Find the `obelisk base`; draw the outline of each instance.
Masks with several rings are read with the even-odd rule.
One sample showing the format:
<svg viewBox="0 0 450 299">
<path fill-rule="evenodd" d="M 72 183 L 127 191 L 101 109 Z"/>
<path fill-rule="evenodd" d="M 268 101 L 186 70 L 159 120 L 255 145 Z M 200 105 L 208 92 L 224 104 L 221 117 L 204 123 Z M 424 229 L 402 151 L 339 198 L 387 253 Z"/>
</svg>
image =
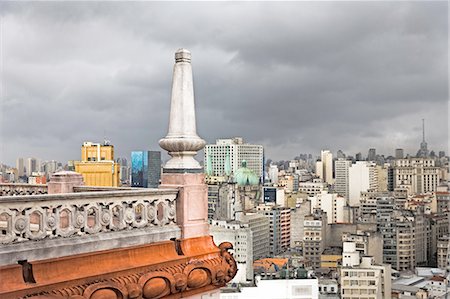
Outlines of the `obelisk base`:
<svg viewBox="0 0 450 299">
<path fill-rule="evenodd" d="M 161 177 L 161 183 L 160 188 L 178 188 L 179 190 L 177 201 L 177 223 L 181 230 L 181 238 L 191 238 L 209 235 L 209 227 L 207 222 L 208 200 L 208 191 L 207 186 L 205 183 L 205 177 L 204 173 L 163 173 Z"/>
</svg>

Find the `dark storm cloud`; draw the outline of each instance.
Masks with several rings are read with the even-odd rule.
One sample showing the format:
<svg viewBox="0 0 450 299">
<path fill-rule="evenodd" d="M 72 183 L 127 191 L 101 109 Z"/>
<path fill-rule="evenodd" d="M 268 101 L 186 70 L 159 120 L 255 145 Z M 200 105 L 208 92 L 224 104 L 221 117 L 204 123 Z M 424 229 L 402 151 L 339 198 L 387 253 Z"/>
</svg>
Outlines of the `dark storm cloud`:
<svg viewBox="0 0 450 299">
<path fill-rule="evenodd" d="M 167 133 L 173 54 L 177 48 L 186 47 L 192 51 L 199 134 L 210 142 L 222 137 L 242 136 L 250 142 L 261 143 L 266 146 L 266 156 L 275 159 L 289 159 L 301 152 L 318 153 L 322 148 L 341 149 L 352 154 L 373 147 L 390 155 L 396 147 L 403 147 L 414 154 L 420 140 L 420 118 L 427 118 L 427 133 L 429 146 L 438 150 L 447 148 L 448 114 L 448 11 L 446 2 L 293 2 L 281 3 L 251 2 L 247 3 L 111 2 L 49 2 L 17 3 L 0 4 L 3 36 L 3 62 L 2 137 L 1 160 L 11 163 L 19 156 L 32 156 L 63 161 L 79 158 L 79 146 L 85 140 L 100 141 L 106 135 L 114 144 L 119 155 L 128 157 L 132 149 L 158 149 L 157 141 Z"/>
</svg>

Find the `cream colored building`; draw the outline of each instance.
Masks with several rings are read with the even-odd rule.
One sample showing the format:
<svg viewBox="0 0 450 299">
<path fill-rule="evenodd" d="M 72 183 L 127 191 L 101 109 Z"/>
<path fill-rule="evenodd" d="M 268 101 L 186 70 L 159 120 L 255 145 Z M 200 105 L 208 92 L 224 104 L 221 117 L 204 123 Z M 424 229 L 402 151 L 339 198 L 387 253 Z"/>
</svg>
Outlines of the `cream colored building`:
<svg viewBox="0 0 450 299">
<path fill-rule="evenodd" d="M 316 164 L 316 175 L 320 178 L 321 178 L 323 182 L 325 182 L 329 184 L 333 184 L 334 180 L 333 179 L 333 160 L 332 153 L 328 150 L 322 150 L 321 153 L 321 161 L 317 161 Z"/>
<path fill-rule="evenodd" d="M 391 269 L 390 265 L 384 264 L 379 265 L 374 263 L 373 257 L 369 256 L 360 257 L 360 252 L 356 250 L 356 242 L 343 242 L 342 264 L 340 281 L 341 283 L 341 299 L 391 299 Z"/>
<path fill-rule="evenodd" d="M 328 191 L 323 191 L 315 196 L 309 198 L 311 201 L 311 213 L 313 213 L 314 209 L 320 209 L 325 212 L 326 212 L 327 216 L 327 221 L 329 224 L 334 223 L 347 223 L 349 219 L 345 219 L 344 207 L 346 206 L 346 202 L 345 198 L 335 193 L 328 193 Z"/>
<path fill-rule="evenodd" d="M 374 190 L 378 190 L 378 181 L 376 168 L 376 164 L 371 162 L 362 161 L 358 161 L 350 166 L 349 171 L 349 206 L 356 207 L 360 205 L 361 196 L 361 192 L 364 192 L 370 189 Z"/>
<path fill-rule="evenodd" d="M 437 191 L 436 190 L 440 180 L 440 174 L 439 167 L 436 167 L 434 159 L 420 158 L 413 158 L 409 159 L 400 159 L 395 161 L 394 174 L 394 186 L 397 188 L 404 188 L 408 190 L 409 194 L 420 194 Z"/>
<path fill-rule="evenodd" d="M 327 215 L 321 210 L 316 209 L 313 214 L 308 215 L 304 217 L 304 226 L 303 249 L 303 254 L 305 258 L 310 261 L 313 268 L 316 269 L 320 268 L 321 262 L 321 255 L 325 247 L 327 231 Z"/>
</svg>

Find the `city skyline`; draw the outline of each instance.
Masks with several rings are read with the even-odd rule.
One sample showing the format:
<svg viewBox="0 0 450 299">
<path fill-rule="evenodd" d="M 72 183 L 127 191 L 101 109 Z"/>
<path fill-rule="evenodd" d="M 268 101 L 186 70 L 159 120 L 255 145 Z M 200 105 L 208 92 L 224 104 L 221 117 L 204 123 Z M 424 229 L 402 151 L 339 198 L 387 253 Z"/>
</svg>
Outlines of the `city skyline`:
<svg viewBox="0 0 450 299">
<path fill-rule="evenodd" d="M 352 3 L 234 3 L 168 4 L 146 2 L 129 4 L 117 3 L 1 3 L 1 43 L 2 108 L 0 112 L 0 161 L 14 166 L 17 157 L 35 157 L 66 162 L 80 157 L 79 146 L 85 141 L 100 142 L 106 136 L 115 146 L 118 157 L 128 157 L 136 149 L 160 150 L 157 141 L 165 135 L 169 105 L 171 68 L 167 66 L 173 59 L 170 54 L 178 48 L 185 47 L 192 50 L 199 135 L 211 144 L 218 138 L 242 136 L 250 143 L 264 145 L 266 158 L 274 160 L 290 159 L 301 153 L 320 153 L 320 149 L 329 149 L 334 153 L 339 149 L 350 155 L 373 148 L 386 155 L 394 155 L 395 148 L 405 148 L 405 153 L 416 154 L 422 139 L 421 118 L 427 121 L 427 140 L 429 149 L 448 152 L 448 69 L 447 38 L 448 4 L 444 2 Z M 263 17 L 270 13 L 270 23 Z M 176 24 L 183 24 L 182 32 Z"/>
</svg>

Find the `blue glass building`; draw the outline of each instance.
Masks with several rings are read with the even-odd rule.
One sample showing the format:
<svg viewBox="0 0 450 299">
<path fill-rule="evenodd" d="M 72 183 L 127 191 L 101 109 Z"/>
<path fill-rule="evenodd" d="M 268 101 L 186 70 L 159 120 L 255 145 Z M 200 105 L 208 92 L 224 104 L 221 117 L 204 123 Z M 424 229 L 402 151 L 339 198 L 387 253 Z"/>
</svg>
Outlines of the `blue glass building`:
<svg viewBox="0 0 450 299">
<path fill-rule="evenodd" d="M 131 187 L 158 188 L 161 175 L 161 151 L 133 151 L 131 154 Z"/>
</svg>

